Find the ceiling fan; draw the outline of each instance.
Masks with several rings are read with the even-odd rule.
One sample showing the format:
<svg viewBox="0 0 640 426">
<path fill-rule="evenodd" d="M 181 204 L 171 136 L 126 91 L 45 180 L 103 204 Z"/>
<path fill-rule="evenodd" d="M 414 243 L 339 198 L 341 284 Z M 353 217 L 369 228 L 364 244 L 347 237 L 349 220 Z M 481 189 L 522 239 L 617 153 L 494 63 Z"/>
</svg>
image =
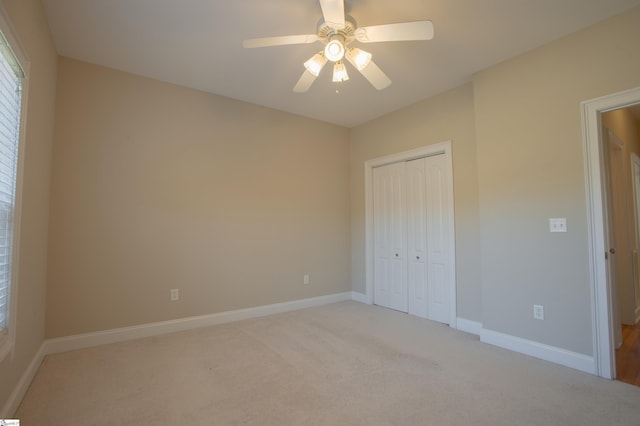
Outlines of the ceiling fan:
<svg viewBox="0 0 640 426">
<path fill-rule="evenodd" d="M 320 42 L 324 44 L 324 49 L 317 53 L 304 63 L 305 70 L 295 86 L 293 92 L 307 92 L 328 61 L 333 62 L 333 82 L 347 81 L 349 77 L 343 59 L 345 58 L 379 91 L 391 85 L 391 80 L 372 60 L 371 54 L 356 47 L 349 46 L 354 41 L 365 43 L 396 41 L 423 40 L 431 40 L 434 34 L 432 22 L 427 20 L 363 27 L 358 27 L 354 19 L 349 16 L 345 16 L 344 7 L 344 0 L 319 0 L 323 15 L 323 19 L 318 23 L 316 34 L 281 36 L 247 39 L 243 41 L 243 47 L 248 48 L 302 44 Z"/>
</svg>

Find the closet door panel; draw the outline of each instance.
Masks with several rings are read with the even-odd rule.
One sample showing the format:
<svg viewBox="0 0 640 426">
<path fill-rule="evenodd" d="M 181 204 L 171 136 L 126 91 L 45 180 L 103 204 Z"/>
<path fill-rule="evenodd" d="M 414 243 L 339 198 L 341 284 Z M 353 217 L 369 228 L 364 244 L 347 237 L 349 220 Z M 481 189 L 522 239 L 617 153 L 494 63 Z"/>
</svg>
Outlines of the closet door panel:
<svg viewBox="0 0 640 426">
<path fill-rule="evenodd" d="M 374 293 L 375 303 L 382 306 L 388 306 L 389 302 L 389 293 L 388 284 L 390 280 L 389 276 L 390 266 L 388 255 L 388 228 L 386 225 L 388 221 L 388 212 L 386 208 L 388 204 L 386 198 L 388 195 L 388 172 L 382 168 L 375 168 L 373 172 L 374 217 Z"/>
<path fill-rule="evenodd" d="M 427 319 L 427 302 L 428 298 L 427 289 L 428 278 L 427 273 L 427 211 L 425 163 L 425 159 L 418 159 L 406 162 L 407 180 L 407 206 L 406 215 L 407 219 L 408 271 L 408 313 Z"/>
<path fill-rule="evenodd" d="M 450 260 L 448 258 L 449 249 L 447 236 L 449 231 L 449 215 L 448 208 L 449 204 L 447 188 L 449 187 L 444 155 L 425 158 L 426 179 L 427 207 L 426 213 L 427 217 L 427 249 L 428 269 L 427 280 L 428 318 L 439 322 L 450 323 L 449 277 L 448 273 Z"/>
<path fill-rule="evenodd" d="M 377 168 L 373 170 L 374 184 L 374 256 L 375 260 L 374 295 L 376 304 L 405 312 L 407 312 L 407 282 L 406 243 L 406 220 L 404 216 L 406 194 L 405 171 L 404 163 L 398 163 Z"/>
</svg>

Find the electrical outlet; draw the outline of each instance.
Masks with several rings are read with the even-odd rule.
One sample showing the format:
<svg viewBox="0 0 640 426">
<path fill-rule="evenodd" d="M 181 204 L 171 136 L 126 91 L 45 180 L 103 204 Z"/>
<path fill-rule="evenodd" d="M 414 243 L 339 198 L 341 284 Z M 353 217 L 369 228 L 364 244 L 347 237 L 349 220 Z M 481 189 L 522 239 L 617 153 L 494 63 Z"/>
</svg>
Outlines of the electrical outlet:
<svg viewBox="0 0 640 426">
<path fill-rule="evenodd" d="M 544 306 L 540 305 L 533 305 L 533 315 L 534 319 L 540 320 L 544 320 Z"/>
<path fill-rule="evenodd" d="M 309 285 L 310 283 L 310 278 L 309 274 L 305 274 L 303 277 L 303 284 L 305 285 Z"/>
<path fill-rule="evenodd" d="M 171 301 L 175 301 L 179 300 L 179 289 L 171 289 L 170 292 L 170 299 Z"/>
</svg>

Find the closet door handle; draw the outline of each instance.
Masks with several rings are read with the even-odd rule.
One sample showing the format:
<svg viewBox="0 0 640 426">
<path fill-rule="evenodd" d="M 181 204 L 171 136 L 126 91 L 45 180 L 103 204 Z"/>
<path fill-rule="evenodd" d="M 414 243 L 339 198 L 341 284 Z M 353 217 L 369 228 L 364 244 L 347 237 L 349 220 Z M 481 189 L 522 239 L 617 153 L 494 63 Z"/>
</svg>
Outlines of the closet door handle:
<svg viewBox="0 0 640 426">
<path fill-rule="evenodd" d="M 399 254 L 397 253 L 396 252 L 395 257 L 399 257 Z"/>
<path fill-rule="evenodd" d="M 420 256 L 416 256 L 416 259 L 419 260 L 420 260 Z"/>
</svg>

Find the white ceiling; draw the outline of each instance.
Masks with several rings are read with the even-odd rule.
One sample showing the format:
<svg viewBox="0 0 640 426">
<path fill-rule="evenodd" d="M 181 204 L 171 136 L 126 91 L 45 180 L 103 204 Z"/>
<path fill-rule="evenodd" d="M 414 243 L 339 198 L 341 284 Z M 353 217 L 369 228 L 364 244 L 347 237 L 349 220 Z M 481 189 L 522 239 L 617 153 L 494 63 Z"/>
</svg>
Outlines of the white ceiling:
<svg viewBox="0 0 640 426">
<path fill-rule="evenodd" d="M 65 56 L 329 122 L 349 127 L 354 126 L 467 82 L 475 72 L 638 5 L 640 0 L 395 0 L 346 0 L 346 11 L 362 26 L 430 19 L 435 24 L 434 40 L 367 44 L 365 49 L 373 53 L 374 60 L 394 82 L 390 87 L 378 92 L 352 68 L 348 68 L 351 79 L 344 83 L 332 83 L 330 68 L 326 68 L 307 93 L 294 93 L 292 89 L 303 71 L 303 62 L 322 48 L 319 44 L 242 49 L 242 39 L 269 36 L 314 33 L 322 12 L 316 0 L 42 0 L 59 54 Z"/>
</svg>

